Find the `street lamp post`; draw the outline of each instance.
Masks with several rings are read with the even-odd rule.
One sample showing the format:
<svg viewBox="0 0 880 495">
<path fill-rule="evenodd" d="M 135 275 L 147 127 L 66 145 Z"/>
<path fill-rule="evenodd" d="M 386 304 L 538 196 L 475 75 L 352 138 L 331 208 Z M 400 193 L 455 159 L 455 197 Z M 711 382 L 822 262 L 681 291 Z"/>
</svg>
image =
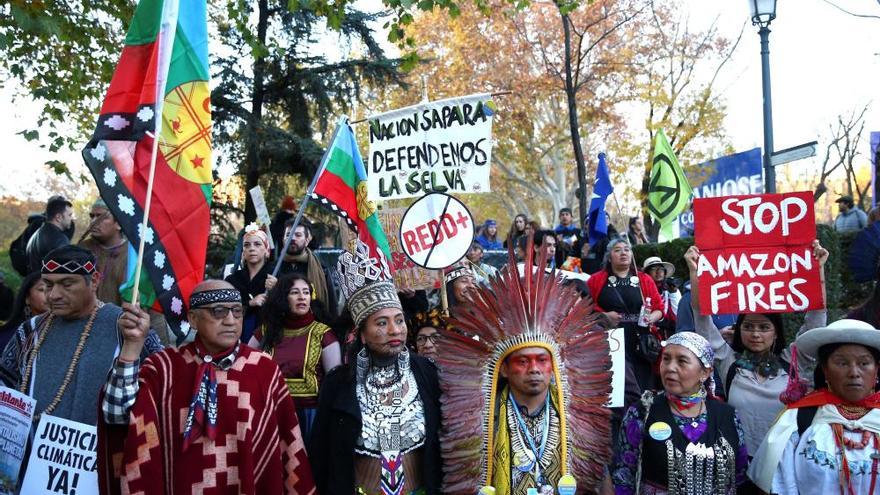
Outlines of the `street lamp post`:
<svg viewBox="0 0 880 495">
<path fill-rule="evenodd" d="M 748 0 L 753 24 L 760 27 L 759 32 L 761 48 L 763 109 L 764 143 L 763 163 L 765 184 L 765 193 L 776 193 L 775 171 L 771 161 L 773 150 L 772 110 L 769 57 L 769 24 L 776 16 L 776 0 Z"/>
</svg>

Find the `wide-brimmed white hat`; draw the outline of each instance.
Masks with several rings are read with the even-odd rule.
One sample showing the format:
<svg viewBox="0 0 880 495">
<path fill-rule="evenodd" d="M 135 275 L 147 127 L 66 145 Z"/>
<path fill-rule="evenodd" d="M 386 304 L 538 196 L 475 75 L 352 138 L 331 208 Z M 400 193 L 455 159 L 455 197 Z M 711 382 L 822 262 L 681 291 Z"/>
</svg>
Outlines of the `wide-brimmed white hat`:
<svg viewBox="0 0 880 495">
<path fill-rule="evenodd" d="M 848 319 L 842 319 L 826 326 L 809 330 L 799 336 L 796 341 L 798 351 L 814 359 L 818 358 L 818 350 L 823 346 L 829 344 L 856 344 L 875 349 L 880 353 L 880 331 L 864 321 Z"/>
<path fill-rule="evenodd" d="M 668 277 L 671 277 L 675 271 L 674 265 L 668 262 L 664 262 L 661 258 L 656 256 L 653 256 L 646 259 L 643 264 L 642 270 L 646 272 L 650 267 L 657 265 L 662 265 L 664 268 L 666 273 L 664 274 Z"/>
</svg>

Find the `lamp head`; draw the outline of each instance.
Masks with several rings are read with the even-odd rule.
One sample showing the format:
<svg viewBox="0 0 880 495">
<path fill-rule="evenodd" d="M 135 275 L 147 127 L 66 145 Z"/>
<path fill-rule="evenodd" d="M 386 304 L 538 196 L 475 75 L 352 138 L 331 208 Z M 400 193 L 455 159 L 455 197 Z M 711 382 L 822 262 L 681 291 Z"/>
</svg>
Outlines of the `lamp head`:
<svg viewBox="0 0 880 495">
<path fill-rule="evenodd" d="M 776 0 L 748 0 L 752 22 L 755 25 L 765 27 L 769 25 L 771 21 L 775 19 L 776 15 Z"/>
</svg>

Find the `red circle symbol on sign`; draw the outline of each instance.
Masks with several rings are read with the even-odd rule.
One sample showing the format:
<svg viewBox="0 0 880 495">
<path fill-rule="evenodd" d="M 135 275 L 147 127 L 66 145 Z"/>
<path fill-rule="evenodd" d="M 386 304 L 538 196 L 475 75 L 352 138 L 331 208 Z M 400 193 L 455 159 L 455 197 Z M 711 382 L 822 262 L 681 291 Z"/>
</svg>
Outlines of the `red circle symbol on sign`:
<svg viewBox="0 0 880 495">
<path fill-rule="evenodd" d="M 463 258 L 474 239 L 474 224 L 472 216 L 464 204 L 455 197 L 441 193 L 432 193 L 424 196 L 411 205 L 403 217 L 399 232 L 399 240 L 405 254 L 415 264 L 428 269 L 440 269 L 451 265 Z"/>
</svg>

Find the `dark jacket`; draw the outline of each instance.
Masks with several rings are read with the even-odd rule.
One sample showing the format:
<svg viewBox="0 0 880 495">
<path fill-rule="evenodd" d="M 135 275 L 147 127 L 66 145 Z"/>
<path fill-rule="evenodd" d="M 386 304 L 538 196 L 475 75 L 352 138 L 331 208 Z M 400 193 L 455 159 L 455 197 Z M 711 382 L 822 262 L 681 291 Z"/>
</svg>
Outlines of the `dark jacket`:
<svg viewBox="0 0 880 495">
<path fill-rule="evenodd" d="M 42 261 L 46 254 L 55 249 L 70 244 L 70 240 L 64 232 L 58 227 L 50 222 L 46 222 L 35 232 L 28 242 L 27 249 L 29 273 L 39 272 L 42 267 Z"/>
<path fill-rule="evenodd" d="M 285 228 L 285 223 L 290 219 L 294 218 L 294 214 L 284 210 L 279 210 L 272 219 L 270 223 L 270 233 L 275 247 L 274 252 L 276 258 L 282 252 L 285 240 L 284 236 Z"/>
<path fill-rule="evenodd" d="M 360 407 L 356 395 L 356 380 L 350 378 L 352 363 L 335 368 L 327 375 L 321 386 L 316 416 L 311 435 L 311 442 L 307 448 L 318 493 L 322 495 L 352 495 L 355 491 L 354 464 L 353 460 L 356 441 L 360 434 L 362 425 Z M 439 495 L 442 476 L 442 464 L 439 445 L 440 413 L 440 391 L 436 367 L 427 359 L 410 354 L 410 367 L 418 386 L 424 409 L 426 433 L 422 459 L 422 477 L 426 495 Z"/>
</svg>

